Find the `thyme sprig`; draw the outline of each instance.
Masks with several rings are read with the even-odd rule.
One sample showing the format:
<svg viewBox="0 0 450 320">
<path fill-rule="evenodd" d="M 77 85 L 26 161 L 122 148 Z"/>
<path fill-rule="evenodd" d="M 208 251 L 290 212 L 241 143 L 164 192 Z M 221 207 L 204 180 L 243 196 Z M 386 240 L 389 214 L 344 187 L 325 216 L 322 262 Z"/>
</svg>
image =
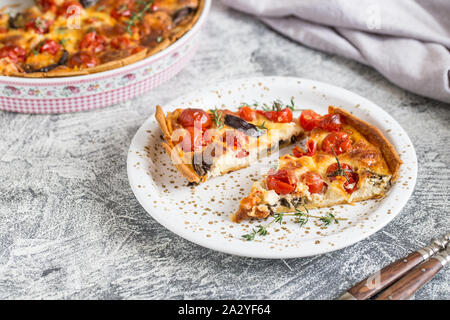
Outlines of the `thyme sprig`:
<svg viewBox="0 0 450 320">
<path fill-rule="evenodd" d="M 136 26 L 136 22 L 139 20 L 142 20 L 145 13 L 150 9 L 152 4 L 153 4 L 153 0 L 149 0 L 142 8 L 139 12 L 134 12 L 131 16 L 126 22 L 125 20 L 126 28 L 126 32 L 131 35 L 133 35 L 133 32 L 132 27 Z"/>
<path fill-rule="evenodd" d="M 333 221 L 336 224 L 340 223 L 339 222 L 337 218 L 331 213 L 326 213 L 328 214 L 324 217 L 322 217 L 318 220 L 321 220 L 324 224 L 326 226 L 330 225 Z"/>
<path fill-rule="evenodd" d="M 336 160 L 336 162 L 338 167 L 339 168 L 327 175 L 329 177 L 344 176 L 348 183 L 349 183 L 349 178 L 345 169 L 343 169 L 337 156 L 337 155 L 334 150 L 333 147 L 330 147 Z"/>
<path fill-rule="evenodd" d="M 266 103 L 260 103 L 256 102 L 256 101 L 251 104 L 245 102 L 241 103 L 239 108 L 241 108 L 245 106 L 250 106 L 256 109 L 260 108 L 264 111 L 279 111 L 284 109 L 287 108 L 291 109 L 293 111 L 297 111 L 302 110 L 296 108 L 294 100 L 294 97 L 291 97 L 289 105 L 284 103 L 279 99 L 275 100 L 270 106 Z"/>
<path fill-rule="evenodd" d="M 284 217 L 290 216 L 296 218 L 295 223 L 299 224 L 299 227 L 302 227 L 309 222 L 309 218 L 314 218 L 322 221 L 323 225 L 326 226 L 330 225 L 333 221 L 335 224 L 339 224 L 339 220 L 348 220 L 345 218 L 336 218 L 333 214 L 329 213 L 325 216 L 320 216 L 310 215 L 308 210 L 305 206 L 305 211 L 302 211 L 296 208 L 296 213 L 276 213 L 273 218 L 268 224 L 264 225 L 259 225 L 255 228 L 253 228 L 251 233 L 241 236 L 247 241 L 253 241 L 258 235 L 263 236 L 268 235 L 268 229 L 273 223 L 277 223 L 282 224 Z"/>
<path fill-rule="evenodd" d="M 265 125 L 266 121 L 262 121 L 264 122 L 260 125 L 257 125 L 257 128 L 261 130 L 268 130 L 268 129 Z"/>
<path fill-rule="evenodd" d="M 222 129 L 224 127 L 224 123 L 222 117 L 222 113 L 220 113 L 216 106 L 215 109 L 210 109 L 209 112 L 211 112 L 213 114 L 214 120 L 216 124 L 218 130 Z"/>
</svg>

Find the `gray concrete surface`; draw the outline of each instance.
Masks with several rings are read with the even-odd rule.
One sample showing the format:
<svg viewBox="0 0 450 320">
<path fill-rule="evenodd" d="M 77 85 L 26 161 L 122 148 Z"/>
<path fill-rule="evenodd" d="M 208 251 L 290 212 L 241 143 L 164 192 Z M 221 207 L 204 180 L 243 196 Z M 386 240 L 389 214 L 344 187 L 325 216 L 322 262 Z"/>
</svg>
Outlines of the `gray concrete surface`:
<svg viewBox="0 0 450 320">
<path fill-rule="evenodd" d="M 231 11 L 214 1 L 198 53 L 186 69 L 173 79 L 147 95 L 112 107 L 85 113 L 57 115 L 25 115 L 0 112 L 0 299 L 30 298 L 35 299 L 173 299 L 244 298 L 303 299 L 334 299 L 355 283 L 381 267 L 419 247 L 450 229 L 450 106 L 414 95 L 396 87 L 370 68 L 351 61 L 302 47 L 279 35 L 251 17 Z M 406 207 L 388 226 L 369 238 L 343 250 L 309 258 L 282 260 L 261 260 L 232 256 L 202 248 L 171 233 L 147 215 L 138 203 L 129 187 L 126 172 L 126 157 L 130 142 L 137 129 L 152 112 L 156 103 L 163 103 L 192 90 L 221 80 L 258 75 L 280 75 L 304 77 L 331 83 L 353 91 L 375 102 L 389 112 L 405 129 L 414 143 L 419 161 L 419 174 L 415 192 Z M 415 295 L 414 299 L 450 299 L 450 267 L 441 272 Z"/>
</svg>

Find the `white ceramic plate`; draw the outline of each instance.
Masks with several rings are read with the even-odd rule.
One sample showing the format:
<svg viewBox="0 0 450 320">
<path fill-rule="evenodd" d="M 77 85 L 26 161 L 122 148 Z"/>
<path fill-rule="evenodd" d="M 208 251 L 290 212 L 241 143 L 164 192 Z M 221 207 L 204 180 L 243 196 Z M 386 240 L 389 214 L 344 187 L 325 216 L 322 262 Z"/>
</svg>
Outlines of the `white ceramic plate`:
<svg viewBox="0 0 450 320">
<path fill-rule="evenodd" d="M 416 181 L 417 171 L 417 158 L 412 144 L 406 133 L 395 120 L 382 109 L 366 99 L 346 90 L 327 84 L 304 79 L 280 77 L 261 77 L 231 81 L 199 90 L 175 100 L 163 107 L 164 111 L 171 111 L 179 107 L 198 107 L 206 109 L 224 105 L 231 110 L 235 109 L 243 102 L 272 103 L 276 98 L 288 103 L 293 96 L 297 109 L 313 109 L 319 113 L 327 113 L 327 106 L 332 105 L 346 109 L 362 119 L 378 127 L 394 145 L 403 160 L 399 178 L 384 199 L 367 201 L 353 205 L 344 205 L 328 208 L 311 210 L 310 214 L 323 215 L 331 211 L 336 217 L 349 219 L 324 228 L 319 220 L 311 219 L 302 229 L 292 220 L 287 219 L 283 225 L 272 224 L 267 235 L 258 237 L 253 241 L 245 241 L 242 237 L 258 225 L 269 221 L 253 221 L 236 224 L 229 220 L 228 215 L 237 209 L 240 199 L 247 194 L 254 180 L 260 178 L 262 169 L 270 166 L 268 158 L 245 169 L 212 179 L 198 186 L 187 186 L 187 182 L 172 166 L 169 158 L 161 147 L 161 131 L 152 115 L 138 131 L 131 144 L 128 156 L 128 175 L 131 187 L 138 200 L 148 213 L 161 224 L 179 236 L 210 249 L 243 256 L 262 258 L 288 258 L 308 256 L 325 253 L 351 245 L 373 234 L 392 220 L 401 210 L 411 195 Z M 283 151 L 288 152 L 293 147 L 286 147 Z"/>
</svg>

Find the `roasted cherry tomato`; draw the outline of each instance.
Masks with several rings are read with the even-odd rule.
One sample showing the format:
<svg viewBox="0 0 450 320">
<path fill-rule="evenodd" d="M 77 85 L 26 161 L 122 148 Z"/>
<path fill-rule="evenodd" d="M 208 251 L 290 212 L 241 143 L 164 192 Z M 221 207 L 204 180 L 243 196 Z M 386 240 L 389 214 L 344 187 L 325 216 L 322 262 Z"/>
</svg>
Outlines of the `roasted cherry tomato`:
<svg viewBox="0 0 450 320">
<path fill-rule="evenodd" d="M 308 186 L 308 189 L 311 194 L 320 193 L 322 193 L 325 189 L 327 185 L 324 180 L 320 174 L 309 171 L 303 174 L 300 179 L 304 183 Z"/>
<path fill-rule="evenodd" d="M 336 155 L 347 152 L 351 149 L 352 145 L 349 134 L 345 132 L 339 131 L 341 132 L 333 132 L 327 135 L 322 142 L 322 150 L 328 153 L 333 154 L 332 148 L 336 154 Z"/>
<path fill-rule="evenodd" d="M 178 122 L 184 127 L 187 128 L 185 127 L 201 126 L 202 130 L 210 127 L 212 122 L 211 117 L 208 113 L 200 109 L 188 108 L 190 109 L 184 109 L 181 113 L 178 118 Z"/>
<path fill-rule="evenodd" d="M 269 190 L 274 190 L 278 194 L 288 194 L 295 190 L 296 186 L 296 181 L 295 176 L 285 169 L 281 169 L 275 172 L 269 172 L 267 179 L 267 186 Z"/>
<path fill-rule="evenodd" d="M 130 9 L 125 5 L 123 5 L 118 8 L 114 8 L 111 12 L 111 16 L 117 20 L 118 20 L 122 17 L 130 17 L 132 13 Z"/>
<path fill-rule="evenodd" d="M 47 52 L 51 54 L 52 55 L 54 55 L 60 50 L 61 46 L 59 43 L 54 40 L 50 39 L 48 39 L 43 42 L 39 49 L 39 53 Z"/>
<path fill-rule="evenodd" d="M 303 110 L 301 114 L 299 120 L 300 124 L 305 131 L 310 131 L 316 127 L 321 116 L 312 110 Z"/>
<path fill-rule="evenodd" d="M 26 57 L 26 52 L 22 47 L 15 45 L 6 45 L 1 48 L 0 49 L 0 58 L 3 58 L 7 57 L 14 63 L 21 62 L 25 61 Z"/>
<path fill-rule="evenodd" d="M 39 7 L 40 7 L 42 12 L 45 12 L 50 11 L 55 12 L 57 11 L 57 7 L 55 3 L 55 0 L 38 0 L 37 3 Z"/>
<path fill-rule="evenodd" d="M 58 13 L 60 15 L 62 15 L 66 17 L 76 16 L 76 15 L 80 14 L 83 9 L 83 6 L 77 1 L 67 1 L 63 3 L 63 5 L 59 8 Z"/>
<path fill-rule="evenodd" d="M 264 112 L 265 117 L 274 122 L 283 123 L 287 123 L 292 121 L 293 117 L 293 115 L 291 109 L 287 108 L 284 109 L 279 111 L 268 111 Z"/>
<path fill-rule="evenodd" d="M 192 126 L 190 127 L 186 127 L 187 133 L 184 137 L 181 143 L 182 150 L 185 152 L 192 152 L 199 149 L 203 144 L 203 133 L 201 129 Z"/>
<path fill-rule="evenodd" d="M 43 34 L 48 32 L 49 30 L 49 28 L 53 22 L 53 21 L 43 19 L 39 17 L 29 21 L 25 24 L 26 28 L 34 30 L 36 33 Z"/>
<path fill-rule="evenodd" d="M 95 53 L 102 52 L 105 47 L 105 38 L 97 33 L 96 31 L 91 31 L 93 32 L 86 33 L 80 43 L 80 48 L 82 49 L 86 49 Z"/>
<path fill-rule="evenodd" d="M 229 130 L 224 133 L 223 138 L 223 142 L 225 142 L 227 146 L 232 146 L 236 149 L 244 147 L 249 144 L 249 137 L 242 132 L 241 131 L 233 130 Z"/>
<path fill-rule="evenodd" d="M 342 123 L 341 116 L 338 114 L 327 114 L 318 120 L 317 126 L 325 130 L 333 132 L 334 131 L 338 131 L 342 130 Z"/>
<path fill-rule="evenodd" d="M 317 151 L 317 144 L 314 140 L 310 139 L 306 144 L 306 149 L 308 150 L 303 150 L 298 146 L 296 146 L 293 150 L 293 155 L 298 158 L 302 157 L 303 156 L 313 156 Z"/>
<path fill-rule="evenodd" d="M 130 46 L 130 38 L 129 38 L 125 36 L 116 36 L 118 37 L 114 37 L 110 44 L 112 48 L 124 50 L 129 48 Z"/>
<path fill-rule="evenodd" d="M 336 180 L 336 177 L 339 176 L 343 177 L 345 180 L 343 186 L 346 191 L 351 194 L 352 193 L 356 190 L 359 179 L 359 175 L 355 172 L 353 170 L 351 166 L 345 163 L 341 163 L 341 169 L 345 172 L 345 176 L 343 172 L 339 172 L 339 167 L 337 163 L 334 163 L 327 168 L 327 177 L 328 177 L 330 181 L 332 181 Z"/>
<path fill-rule="evenodd" d="M 69 66 L 74 67 L 80 67 L 89 68 L 97 66 L 99 62 L 95 55 L 89 52 L 85 51 L 80 51 L 72 56 L 69 60 Z"/>
<path fill-rule="evenodd" d="M 251 121 L 255 119 L 256 117 L 256 111 L 251 108 L 248 106 L 243 106 L 243 107 L 239 109 L 239 117 L 247 121 Z"/>
</svg>

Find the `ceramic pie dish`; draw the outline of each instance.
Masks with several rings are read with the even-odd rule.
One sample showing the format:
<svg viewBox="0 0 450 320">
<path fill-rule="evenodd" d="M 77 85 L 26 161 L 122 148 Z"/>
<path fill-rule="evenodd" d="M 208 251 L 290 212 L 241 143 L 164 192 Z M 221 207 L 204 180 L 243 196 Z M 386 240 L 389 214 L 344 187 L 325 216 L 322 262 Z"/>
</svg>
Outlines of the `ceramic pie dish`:
<svg viewBox="0 0 450 320">
<path fill-rule="evenodd" d="M 183 36 L 164 49 L 139 61 L 117 68 L 106 71 L 77 76 L 48 78 L 44 77 L 31 78 L 27 77 L 0 76 L 0 110 L 25 113 L 60 113 L 84 111 L 95 109 L 128 100 L 147 92 L 173 77 L 186 65 L 197 49 L 199 32 L 205 20 L 210 7 L 210 0 L 201 0 L 198 15 L 194 24 Z M 10 5 L 12 1 L 0 1 L 0 7 Z"/>
</svg>

